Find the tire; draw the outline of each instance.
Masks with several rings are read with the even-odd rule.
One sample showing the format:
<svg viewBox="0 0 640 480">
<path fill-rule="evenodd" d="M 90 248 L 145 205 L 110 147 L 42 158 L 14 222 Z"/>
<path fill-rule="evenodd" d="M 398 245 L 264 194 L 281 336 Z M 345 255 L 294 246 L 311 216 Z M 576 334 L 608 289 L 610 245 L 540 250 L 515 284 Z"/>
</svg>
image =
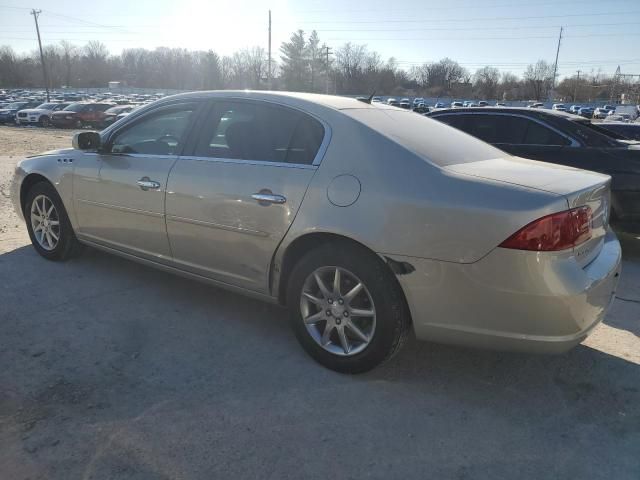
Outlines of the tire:
<svg viewBox="0 0 640 480">
<path fill-rule="evenodd" d="M 82 248 L 76 237 L 63 204 L 55 188 L 47 182 L 39 182 L 31 187 L 28 193 L 24 207 L 24 215 L 30 239 L 36 251 L 43 257 L 49 260 L 64 261 L 80 253 Z M 40 222 L 32 217 L 32 210 L 40 218 L 46 217 L 38 214 L 46 210 L 50 212 L 47 216 L 46 221 L 49 235 L 44 235 L 38 226 Z"/>
<path fill-rule="evenodd" d="M 401 349 L 408 335 L 410 323 L 404 299 L 398 283 L 381 259 L 364 248 L 342 242 L 334 242 L 320 247 L 306 254 L 293 268 L 287 286 L 287 304 L 290 314 L 290 322 L 297 339 L 308 354 L 322 365 L 337 372 L 354 374 L 368 371 L 390 359 Z M 337 296 L 331 280 L 336 269 L 340 270 L 339 305 L 335 298 L 325 298 L 314 274 L 318 274 L 330 296 Z M 358 282 L 364 286 L 350 301 L 346 298 Z M 375 315 L 367 316 L 358 314 L 372 311 Z M 356 321 L 359 333 L 352 329 Z M 331 332 L 325 339 L 328 325 Z M 314 318 L 318 318 L 317 323 L 310 323 Z M 341 324 L 343 333 L 338 332 Z"/>
<path fill-rule="evenodd" d="M 83 122 L 81 120 L 77 120 L 74 125 L 75 125 L 75 128 L 80 129 L 84 128 L 83 127 Z"/>
<path fill-rule="evenodd" d="M 50 121 L 49 117 L 45 116 L 42 116 L 39 120 L 40 126 L 44 128 L 48 128 L 50 125 Z"/>
</svg>

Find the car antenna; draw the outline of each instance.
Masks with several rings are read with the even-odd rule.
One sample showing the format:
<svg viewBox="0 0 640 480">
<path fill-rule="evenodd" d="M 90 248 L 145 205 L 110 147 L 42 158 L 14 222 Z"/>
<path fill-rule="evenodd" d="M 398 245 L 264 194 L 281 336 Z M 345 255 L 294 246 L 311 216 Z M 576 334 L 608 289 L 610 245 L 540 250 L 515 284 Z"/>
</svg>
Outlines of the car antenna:
<svg viewBox="0 0 640 480">
<path fill-rule="evenodd" d="M 358 98 L 358 100 L 365 103 L 370 104 L 372 103 L 372 100 L 375 95 L 376 91 L 374 90 L 371 95 L 367 98 Z"/>
</svg>

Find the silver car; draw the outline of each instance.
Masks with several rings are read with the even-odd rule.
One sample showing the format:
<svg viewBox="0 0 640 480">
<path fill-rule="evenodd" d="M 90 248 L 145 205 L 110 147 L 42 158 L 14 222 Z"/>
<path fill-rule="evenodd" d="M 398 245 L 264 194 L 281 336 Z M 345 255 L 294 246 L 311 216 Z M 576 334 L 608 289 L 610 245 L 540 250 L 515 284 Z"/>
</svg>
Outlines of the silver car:
<svg viewBox="0 0 640 480">
<path fill-rule="evenodd" d="M 621 249 L 609 226 L 609 176 L 516 158 L 440 122 L 382 104 L 371 105 L 354 99 L 319 95 L 259 92 L 198 92 L 165 98 L 137 110 L 100 133 L 82 131 L 74 137 L 74 149 L 54 151 L 20 161 L 11 190 L 17 211 L 24 217 L 35 250 L 49 260 L 65 260 L 87 245 L 175 273 L 288 306 L 292 327 L 305 350 L 323 365 L 341 372 L 363 372 L 376 366 L 397 352 L 411 331 L 418 339 L 466 345 L 535 352 L 562 352 L 581 342 L 604 317 L 615 291 L 620 269 Z"/>
</svg>

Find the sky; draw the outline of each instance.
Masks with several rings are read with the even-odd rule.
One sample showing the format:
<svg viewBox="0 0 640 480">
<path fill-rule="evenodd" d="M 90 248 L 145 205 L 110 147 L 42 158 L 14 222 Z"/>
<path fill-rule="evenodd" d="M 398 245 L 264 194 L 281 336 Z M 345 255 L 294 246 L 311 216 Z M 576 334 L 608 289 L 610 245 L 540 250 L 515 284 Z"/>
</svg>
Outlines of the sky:
<svg viewBox="0 0 640 480">
<path fill-rule="evenodd" d="M 455 0 L 445 1 L 423 0 L 373 0 L 361 1 L 339 0 L 211 0 L 207 2 L 188 0 L 116 0 L 88 2 L 84 0 L 0 0 L 0 45 L 9 45 L 21 53 L 33 51 L 37 46 L 33 17 L 29 14 L 30 8 L 42 9 L 39 19 L 43 44 L 57 43 L 64 39 L 78 45 L 94 40 L 102 41 L 113 54 L 128 48 L 182 47 L 192 50 L 212 50 L 224 56 L 245 47 L 260 46 L 268 48 L 268 10 L 272 10 L 272 47 L 274 60 L 279 60 L 279 47 L 297 28 L 309 32 L 317 30 L 321 40 L 334 49 L 348 42 L 366 45 L 384 58 L 395 57 L 400 67 L 405 68 L 446 57 L 452 58 L 472 72 L 486 64 L 520 75 L 529 64 L 543 58 L 552 64 L 555 59 L 560 27 L 564 27 L 557 71 L 561 77 L 576 75 L 575 71 L 613 73 L 619 64 L 622 73 L 640 74 L 640 0 Z"/>
</svg>

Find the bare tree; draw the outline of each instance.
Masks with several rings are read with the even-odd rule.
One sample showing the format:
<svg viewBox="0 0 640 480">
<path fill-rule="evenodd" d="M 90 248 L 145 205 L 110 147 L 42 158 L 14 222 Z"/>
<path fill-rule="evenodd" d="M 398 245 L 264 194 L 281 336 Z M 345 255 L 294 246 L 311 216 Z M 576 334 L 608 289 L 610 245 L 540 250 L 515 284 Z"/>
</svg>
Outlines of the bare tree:
<svg viewBox="0 0 640 480">
<path fill-rule="evenodd" d="M 533 65 L 528 65 L 524 73 L 523 78 L 528 88 L 528 92 L 531 98 L 537 100 L 541 100 L 547 93 L 552 85 L 554 68 L 553 65 L 548 63 L 544 60 L 539 60 Z"/>
<path fill-rule="evenodd" d="M 494 67 L 487 66 L 477 70 L 475 73 L 473 78 L 475 91 L 478 96 L 484 99 L 495 99 L 497 94 L 497 89 L 500 78 L 500 73 L 498 69 Z"/>
</svg>

